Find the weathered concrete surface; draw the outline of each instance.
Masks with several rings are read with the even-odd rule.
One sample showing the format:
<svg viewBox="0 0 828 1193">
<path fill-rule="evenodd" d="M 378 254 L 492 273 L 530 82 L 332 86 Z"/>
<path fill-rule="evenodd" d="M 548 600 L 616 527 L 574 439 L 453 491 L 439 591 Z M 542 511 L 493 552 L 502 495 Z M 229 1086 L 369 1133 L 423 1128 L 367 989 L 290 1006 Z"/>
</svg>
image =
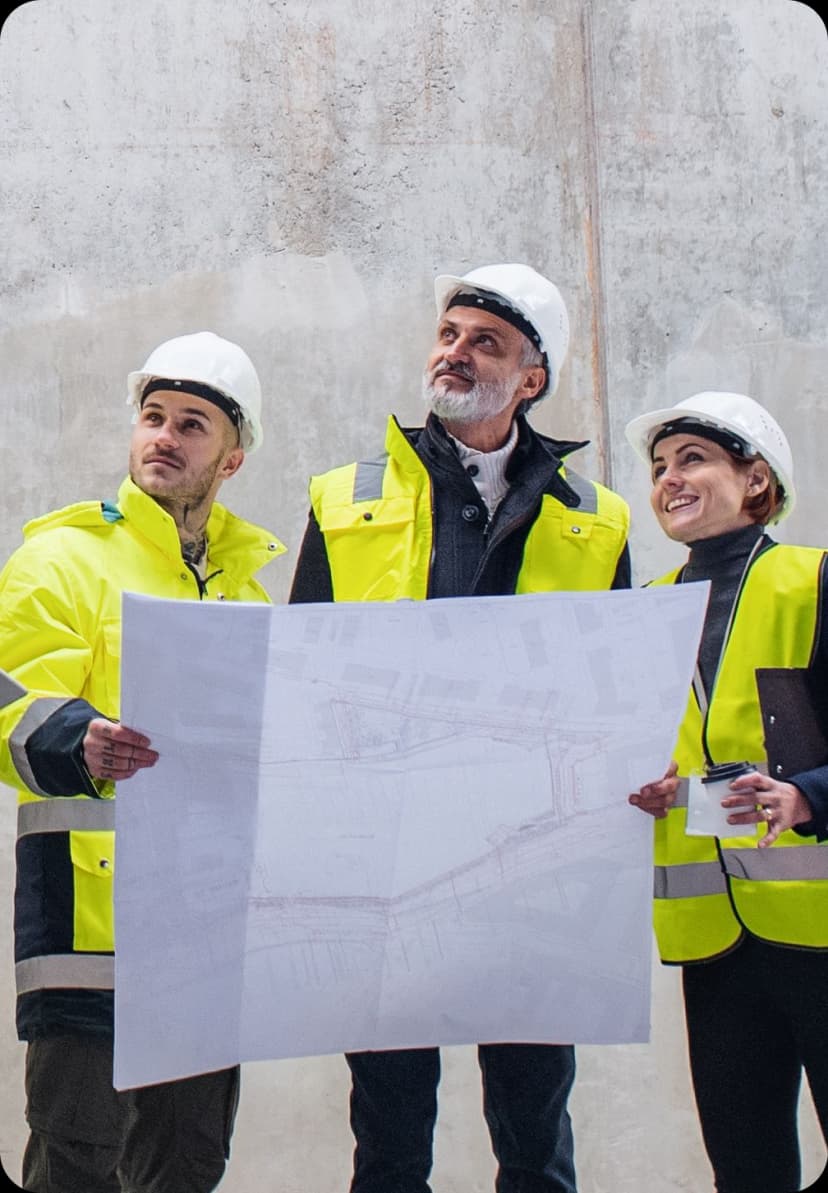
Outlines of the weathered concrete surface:
<svg viewBox="0 0 828 1193">
<path fill-rule="evenodd" d="M 821 492 L 828 361 L 823 213 L 828 207 L 825 28 L 812 10 L 791 0 L 556 0 L 460 0 L 450 6 L 427 0 L 392 7 L 377 0 L 250 0 L 234 6 L 211 0 L 112 5 L 108 0 L 40 0 L 17 9 L 0 35 L 0 358 L 2 362 L 0 556 L 14 549 L 24 520 L 70 500 L 112 496 L 124 470 L 128 428 L 124 375 L 169 335 L 208 327 L 243 343 L 260 369 L 268 398 L 266 444 L 224 492 L 231 506 L 275 530 L 291 547 L 266 581 L 277 600 L 285 596 L 304 524 L 308 473 L 379 446 L 387 410 L 420 420 L 419 376 L 433 329 L 432 276 L 496 260 L 527 260 L 556 280 L 570 305 L 574 343 L 558 396 L 538 410 L 535 423 L 552 434 L 592 439 L 577 466 L 611 481 L 633 501 L 633 557 L 642 580 L 679 558 L 660 536 L 648 508 L 646 478 L 620 434 L 629 416 L 705 388 L 744 389 L 769 405 L 790 434 L 797 461 L 801 505 L 784 529 L 789 541 L 825 542 Z M 573 1109 L 583 1193 L 710 1189 L 689 1090 L 676 972 L 656 969 L 652 1044 L 633 1048 L 582 1049 Z M 340 1057 L 247 1066 L 232 1163 L 223 1190 L 333 1193 L 346 1187 L 350 1152 L 346 1072 Z M 447 1051 L 433 1187 L 443 1193 L 471 1193 L 493 1187 L 473 1052 Z M 16 1175 L 23 1138 L 20 1047 L 14 1043 L 9 916 L 5 917 L 0 963 L 0 1157 Z M 11 906 L 13 815 L 11 798 L 0 809 L 0 906 Z M 806 1101 L 804 1116 L 809 1178 L 822 1167 L 824 1151 Z"/>
</svg>

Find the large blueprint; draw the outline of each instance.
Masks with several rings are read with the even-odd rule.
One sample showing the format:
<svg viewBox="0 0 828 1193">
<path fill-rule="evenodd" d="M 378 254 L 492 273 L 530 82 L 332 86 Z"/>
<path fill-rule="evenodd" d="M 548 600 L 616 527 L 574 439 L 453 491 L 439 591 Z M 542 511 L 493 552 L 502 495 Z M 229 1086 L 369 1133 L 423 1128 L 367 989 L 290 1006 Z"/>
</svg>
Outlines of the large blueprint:
<svg viewBox="0 0 828 1193">
<path fill-rule="evenodd" d="M 170 601 L 124 596 L 122 720 L 148 732 L 161 760 L 119 787 L 116 805 L 116 1086 L 139 1085 L 250 1060 L 366 1049 L 489 1041 L 628 1042 L 648 1039 L 652 876 L 652 819 L 627 804 L 627 794 L 665 771 L 687 697 L 708 589 L 706 584 L 607 593 L 551 594 L 413 602 L 275 607 Z"/>
</svg>

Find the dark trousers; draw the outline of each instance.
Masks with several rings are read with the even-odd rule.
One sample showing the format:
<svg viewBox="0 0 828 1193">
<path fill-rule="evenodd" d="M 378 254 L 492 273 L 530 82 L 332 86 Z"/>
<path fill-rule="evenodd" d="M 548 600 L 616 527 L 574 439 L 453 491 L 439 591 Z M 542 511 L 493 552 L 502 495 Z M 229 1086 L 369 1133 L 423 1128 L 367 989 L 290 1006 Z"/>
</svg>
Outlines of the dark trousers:
<svg viewBox="0 0 828 1193">
<path fill-rule="evenodd" d="M 574 1048 L 562 1045 L 497 1044 L 478 1046 L 478 1057 L 482 1075 L 484 1112 L 499 1168 L 496 1183 L 497 1193 L 576 1193 L 573 1140 L 567 1100 L 575 1075 Z M 352 1076 L 351 1123 L 356 1142 L 351 1193 L 429 1193 L 428 1179 L 432 1166 L 432 1141 L 437 1112 L 437 1089 L 440 1073 L 439 1049 L 422 1049 L 347 1054 Z"/>
<path fill-rule="evenodd" d="M 824 1138 L 828 1139 L 828 953 L 773 946 L 748 936 L 731 954 L 711 962 L 683 967 L 683 981 L 691 1072 L 705 1146 L 712 1165 L 717 1193 L 793 1193 L 801 1187 L 797 1116 L 801 1074 L 805 1069 Z"/>
<path fill-rule="evenodd" d="M 112 1041 L 93 1037 L 70 1036 L 31 1041 L 26 1058 L 26 1116 L 31 1130 L 22 1165 L 23 1188 L 38 1193 L 212 1193 L 224 1173 L 239 1096 L 239 1067 L 118 1093 L 112 1085 Z"/>
</svg>

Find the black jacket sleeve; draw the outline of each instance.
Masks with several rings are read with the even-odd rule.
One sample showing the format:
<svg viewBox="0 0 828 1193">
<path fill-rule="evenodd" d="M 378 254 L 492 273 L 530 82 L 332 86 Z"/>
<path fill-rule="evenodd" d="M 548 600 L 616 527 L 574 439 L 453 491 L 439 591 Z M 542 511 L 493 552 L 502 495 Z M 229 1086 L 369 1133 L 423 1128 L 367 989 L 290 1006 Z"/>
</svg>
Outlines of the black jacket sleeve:
<svg viewBox="0 0 828 1193">
<path fill-rule="evenodd" d="M 631 586 L 631 559 L 628 545 L 626 542 L 618 561 L 614 578 L 611 587 L 613 590 L 618 589 L 629 589 Z"/>
<path fill-rule="evenodd" d="M 800 789 L 810 805 L 813 815 L 812 821 L 794 826 L 794 830 L 798 835 L 808 836 L 815 835 L 819 841 L 828 840 L 828 765 L 801 774 L 792 776 L 789 781 Z"/>
<path fill-rule="evenodd" d="M 313 511 L 310 511 L 307 525 L 298 557 L 288 603 L 310 603 L 331 602 L 333 598 L 332 578 L 325 541 Z"/>
<path fill-rule="evenodd" d="M 84 763 L 82 745 L 90 722 L 103 715 L 86 701 L 79 698 L 67 702 L 49 717 L 30 735 L 25 744 L 26 754 L 34 776 L 41 790 L 52 796 L 70 796 L 82 793 L 97 798 L 99 793 Z"/>
</svg>

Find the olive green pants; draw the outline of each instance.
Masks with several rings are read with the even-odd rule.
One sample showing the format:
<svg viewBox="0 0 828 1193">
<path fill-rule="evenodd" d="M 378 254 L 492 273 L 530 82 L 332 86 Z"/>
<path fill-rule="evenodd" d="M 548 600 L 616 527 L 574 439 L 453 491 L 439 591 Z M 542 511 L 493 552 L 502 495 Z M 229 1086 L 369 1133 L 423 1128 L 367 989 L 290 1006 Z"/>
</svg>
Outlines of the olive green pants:
<svg viewBox="0 0 828 1193">
<path fill-rule="evenodd" d="M 112 1086 L 112 1040 L 75 1036 L 32 1040 L 26 1055 L 26 1117 L 31 1130 L 22 1165 L 23 1188 L 38 1193 L 212 1193 L 224 1174 L 239 1097 L 239 1067 L 120 1092 Z"/>
</svg>

